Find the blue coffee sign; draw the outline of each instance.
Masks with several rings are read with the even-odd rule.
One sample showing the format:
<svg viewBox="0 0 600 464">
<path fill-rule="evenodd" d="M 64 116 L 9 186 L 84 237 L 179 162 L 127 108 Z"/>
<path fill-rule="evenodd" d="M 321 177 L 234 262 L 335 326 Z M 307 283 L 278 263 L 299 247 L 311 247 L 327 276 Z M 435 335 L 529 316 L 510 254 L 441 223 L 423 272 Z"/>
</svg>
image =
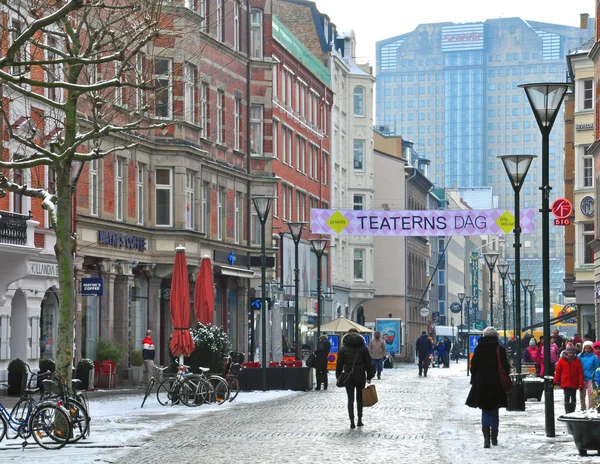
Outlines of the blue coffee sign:
<svg viewBox="0 0 600 464">
<path fill-rule="evenodd" d="M 103 296 L 103 278 L 82 278 L 81 283 L 81 294 L 85 296 Z"/>
</svg>

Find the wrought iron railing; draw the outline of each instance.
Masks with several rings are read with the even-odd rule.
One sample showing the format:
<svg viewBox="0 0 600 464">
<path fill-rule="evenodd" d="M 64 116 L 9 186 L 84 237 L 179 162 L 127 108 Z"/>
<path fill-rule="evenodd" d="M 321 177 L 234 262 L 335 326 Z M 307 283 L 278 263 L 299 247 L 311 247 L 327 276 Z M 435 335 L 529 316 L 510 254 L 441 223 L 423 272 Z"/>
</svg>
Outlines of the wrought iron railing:
<svg viewBox="0 0 600 464">
<path fill-rule="evenodd" d="M 31 212 L 27 215 L 0 211 L 0 244 L 23 245 L 27 245 L 27 220 L 31 219 Z"/>
</svg>

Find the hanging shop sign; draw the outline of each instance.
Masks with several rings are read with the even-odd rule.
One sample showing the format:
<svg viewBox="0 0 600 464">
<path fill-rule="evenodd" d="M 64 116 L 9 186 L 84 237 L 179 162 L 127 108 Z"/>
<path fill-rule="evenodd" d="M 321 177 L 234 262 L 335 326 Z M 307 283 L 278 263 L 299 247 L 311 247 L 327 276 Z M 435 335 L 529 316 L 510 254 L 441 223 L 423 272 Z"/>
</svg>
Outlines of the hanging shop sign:
<svg viewBox="0 0 600 464">
<path fill-rule="evenodd" d="M 311 233 L 320 234 L 396 236 L 448 236 L 503 235 L 510 234 L 514 231 L 515 219 L 513 212 L 509 210 L 494 209 L 488 210 L 435 210 L 421 211 L 339 210 L 311 209 Z M 534 222 L 535 212 L 532 208 L 521 210 L 520 219 L 520 225 L 523 233 L 534 233 L 535 229 Z"/>
<path fill-rule="evenodd" d="M 586 196 L 581 200 L 580 207 L 581 211 L 584 216 L 590 217 L 594 215 L 594 205 L 595 201 L 593 197 L 591 196 Z"/>
<path fill-rule="evenodd" d="M 457 314 L 461 312 L 462 311 L 462 307 L 460 303 L 456 302 L 453 302 L 450 306 L 450 311 L 453 313 Z"/>
<path fill-rule="evenodd" d="M 568 200 L 564 198 L 558 198 L 552 203 L 551 210 L 555 217 L 554 225 L 561 226 L 567 226 L 571 224 L 571 220 L 570 217 L 573 212 L 573 207 L 572 203 Z"/>
<path fill-rule="evenodd" d="M 81 278 L 81 295 L 90 296 L 103 296 L 103 278 Z"/>
</svg>

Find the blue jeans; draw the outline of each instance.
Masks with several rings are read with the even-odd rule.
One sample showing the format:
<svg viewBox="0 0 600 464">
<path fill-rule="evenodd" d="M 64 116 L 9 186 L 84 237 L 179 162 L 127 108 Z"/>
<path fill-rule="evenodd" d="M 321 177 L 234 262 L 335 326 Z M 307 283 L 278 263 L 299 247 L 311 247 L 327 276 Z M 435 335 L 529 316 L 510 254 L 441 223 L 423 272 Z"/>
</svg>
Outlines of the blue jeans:
<svg viewBox="0 0 600 464">
<path fill-rule="evenodd" d="M 380 377 L 383 366 L 383 359 L 372 359 L 372 365 L 375 369 L 376 371 L 377 377 Z"/>
<path fill-rule="evenodd" d="M 499 427 L 499 409 L 487 410 L 482 410 L 482 427 L 491 427 L 491 431 L 498 431 Z"/>
</svg>

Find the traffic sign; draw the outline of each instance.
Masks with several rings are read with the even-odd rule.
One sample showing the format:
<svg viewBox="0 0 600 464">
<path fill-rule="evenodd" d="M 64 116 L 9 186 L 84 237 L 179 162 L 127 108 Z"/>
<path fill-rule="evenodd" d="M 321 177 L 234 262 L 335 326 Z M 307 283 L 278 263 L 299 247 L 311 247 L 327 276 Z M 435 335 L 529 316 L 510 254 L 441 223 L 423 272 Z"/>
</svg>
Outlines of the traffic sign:
<svg viewBox="0 0 600 464">
<path fill-rule="evenodd" d="M 482 321 L 479 321 L 474 324 L 475 329 L 479 330 L 483 330 L 485 325 L 486 324 Z"/>
</svg>

